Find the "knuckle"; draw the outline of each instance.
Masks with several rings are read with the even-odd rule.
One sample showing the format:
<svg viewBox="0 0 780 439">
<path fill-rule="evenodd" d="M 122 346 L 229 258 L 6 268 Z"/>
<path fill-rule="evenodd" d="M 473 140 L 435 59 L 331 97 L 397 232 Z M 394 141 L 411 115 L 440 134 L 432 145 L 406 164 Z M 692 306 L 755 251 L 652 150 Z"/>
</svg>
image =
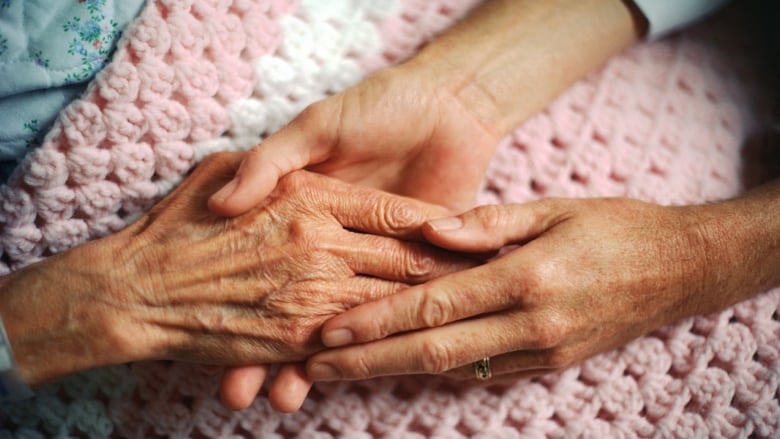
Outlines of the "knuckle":
<svg viewBox="0 0 780 439">
<path fill-rule="evenodd" d="M 402 232 L 410 229 L 421 224 L 423 220 L 416 210 L 409 204 L 399 200 L 391 200 L 385 202 L 379 220 L 381 221 L 380 228 L 384 230 Z"/>
<path fill-rule="evenodd" d="M 536 335 L 537 347 L 542 348 L 552 348 L 559 345 L 564 338 L 563 333 L 559 328 L 553 325 L 545 325 L 536 328 Z"/>
<path fill-rule="evenodd" d="M 369 378 L 374 376 L 374 368 L 371 363 L 365 355 L 359 353 L 351 357 L 350 361 L 343 366 L 347 375 L 353 378 Z"/>
<path fill-rule="evenodd" d="M 453 356 L 449 347 L 444 343 L 433 340 L 425 340 L 420 347 L 421 351 L 420 366 L 422 372 L 430 374 L 441 374 L 453 368 Z"/>
<path fill-rule="evenodd" d="M 426 327 L 436 327 L 441 326 L 449 322 L 452 315 L 452 305 L 448 297 L 443 294 L 435 294 L 432 292 L 427 292 L 422 296 L 422 300 L 419 308 L 418 320 Z"/>
<path fill-rule="evenodd" d="M 291 222 L 288 227 L 289 229 L 289 239 L 299 253 L 305 256 L 309 256 L 319 248 L 318 244 L 318 235 L 315 228 L 309 222 L 298 219 Z"/>
<path fill-rule="evenodd" d="M 537 348 L 547 349 L 559 347 L 564 343 L 572 332 L 570 325 L 567 320 L 556 315 L 558 313 L 547 313 L 534 325 L 533 334 Z"/>
<path fill-rule="evenodd" d="M 520 303 L 530 306 L 537 306 L 549 303 L 554 299 L 557 293 L 560 280 L 560 273 L 566 271 L 555 271 L 554 263 L 547 260 L 538 260 L 537 262 L 529 264 L 519 269 L 523 287 L 522 291 L 517 291 L 517 296 L 514 298 Z"/>
<path fill-rule="evenodd" d="M 436 265 L 434 259 L 423 253 L 418 249 L 407 253 L 405 266 L 406 270 L 405 277 L 411 280 L 428 277 L 434 270 Z"/>
<path fill-rule="evenodd" d="M 485 205 L 476 210 L 475 214 L 481 226 L 485 230 L 503 230 L 504 218 L 501 205 Z"/>
<path fill-rule="evenodd" d="M 356 332 L 364 334 L 367 337 L 372 340 L 384 339 L 392 333 L 392 329 L 386 318 L 372 318 L 370 319 L 366 319 L 364 323 L 365 327 L 363 328 L 358 327 Z"/>
</svg>

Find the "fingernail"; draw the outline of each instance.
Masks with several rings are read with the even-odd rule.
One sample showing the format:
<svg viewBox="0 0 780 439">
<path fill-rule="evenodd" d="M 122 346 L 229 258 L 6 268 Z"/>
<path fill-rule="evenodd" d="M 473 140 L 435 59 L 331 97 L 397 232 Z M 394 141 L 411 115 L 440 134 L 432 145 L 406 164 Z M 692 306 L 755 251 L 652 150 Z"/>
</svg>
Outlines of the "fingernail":
<svg viewBox="0 0 780 439">
<path fill-rule="evenodd" d="M 330 381 L 335 380 L 340 378 L 340 373 L 332 365 L 325 363 L 314 363 L 308 367 L 308 378 L 313 381 Z"/>
<path fill-rule="evenodd" d="M 334 347 L 346 345 L 352 343 L 354 339 L 352 332 L 348 329 L 342 328 L 328 331 L 323 333 L 322 340 L 325 345 L 329 347 Z"/>
<path fill-rule="evenodd" d="M 451 231 L 459 229 L 463 226 L 463 222 L 461 218 L 457 217 L 448 217 L 428 221 L 429 226 L 436 231 Z"/>
<path fill-rule="evenodd" d="M 230 196 L 234 192 L 238 182 L 236 178 L 234 178 L 213 195 L 212 194 L 212 199 L 217 201 L 222 202 L 226 201 Z"/>
</svg>

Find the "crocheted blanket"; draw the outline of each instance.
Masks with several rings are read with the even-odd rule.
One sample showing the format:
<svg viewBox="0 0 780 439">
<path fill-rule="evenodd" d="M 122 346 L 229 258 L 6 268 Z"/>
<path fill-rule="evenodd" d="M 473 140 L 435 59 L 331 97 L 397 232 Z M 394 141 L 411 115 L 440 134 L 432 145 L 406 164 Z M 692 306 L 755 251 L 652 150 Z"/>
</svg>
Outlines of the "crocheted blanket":
<svg viewBox="0 0 780 439">
<path fill-rule="evenodd" d="M 86 241 L 121 229 L 177 184 L 194 164 L 211 152 L 248 148 L 295 116 L 307 104 L 350 86 L 372 71 L 403 59 L 474 6 L 471 0 L 390 0 L 365 2 L 342 0 L 152 0 L 125 33 L 110 65 L 92 83 L 84 95 L 64 110 L 41 147 L 30 154 L 8 184 L 0 188 L 0 273 L 6 273 Z M 218 380 L 182 363 L 154 362 L 104 368 L 76 376 L 41 390 L 32 401 L 1 407 L 0 437 L 43 437 L 381 437 L 777 437 L 780 433 L 780 321 L 780 290 L 774 290 L 715 315 L 692 318 L 661 329 L 618 350 L 600 355 L 564 372 L 509 384 L 478 387 L 431 377 L 386 378 L 353 383 L 317 384 L 300 412 L 289 415 L 276 414 L 262 397 L 243 412 L 229 412 L 215 398 Z M 744 37 L 734 30 L 716 32 L 706 26 L 671 39 L 640 45 L 613 59 L 604 69 L 577 83 L 552 104 L 502 141 L 479 196 L 479 203 L 522 202 L 546 196 L 627 196 L 665 204 L 697 203 L 734 196 L 742 190 L 741 146 L 760 126 L 760 115 L 768 112 L 767 78 Z"/>
</svg>

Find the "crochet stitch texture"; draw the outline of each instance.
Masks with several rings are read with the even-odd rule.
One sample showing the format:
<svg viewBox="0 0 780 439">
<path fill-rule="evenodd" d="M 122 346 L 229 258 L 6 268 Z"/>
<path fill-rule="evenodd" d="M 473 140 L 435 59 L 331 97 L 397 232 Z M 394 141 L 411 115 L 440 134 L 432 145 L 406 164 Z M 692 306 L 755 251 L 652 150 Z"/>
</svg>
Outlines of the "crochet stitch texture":
<svg viewBox="0 0 780 439">
<path fill-rule="evenodd" d="M 126 32 L 109 67 L 96 78 L 83 97 L 65 109 L 40 148 L 29 155 L 7 185 L 0 188 L 0 272 L 6 273 L 94 238 L 120 230 L 176 185 L 193 165 L 213 151 L 247 149 L 291 119 L 308 104 L 350 86 L 370 72 L 408 57 L 422 44 L 469 10 L 476 1 L 440 0 L 334 1 L 152 0 Z M 2 407 L 0 436 L 38 437 L 80 435 L 92 437 L 389 437 L 681 437 L 776 437 L 780 431 L 778 380 L 780 376 L 780 290 L 774 290 L 715 315 L 692 318 L 667 327 L 561 373 L 509 384 L 475 387 L 436 378 L 386 378 L 353 383 L 317 384 L 299 414 L 277 415 L 262 397 L 244 412 L 229 412 L 214 398 L 219 381 L 185 364 L 156 362 L 106 368 L 76 376 L 41 390 L 33 401 Z M 742 191 L 740 145 L 761 126 L 757 114 L 767 111 L 766 81 L 739 34 L 710 32 L 706 27 L 669 40 L 638 46 L 612 60 L 605 68 L 578 83 L 502 141 L 479 196 L 479 203 L 520 202 L 547 196 L 628 196 L 664 204 L 690 204 L 731 197 Z"/>
</svg>

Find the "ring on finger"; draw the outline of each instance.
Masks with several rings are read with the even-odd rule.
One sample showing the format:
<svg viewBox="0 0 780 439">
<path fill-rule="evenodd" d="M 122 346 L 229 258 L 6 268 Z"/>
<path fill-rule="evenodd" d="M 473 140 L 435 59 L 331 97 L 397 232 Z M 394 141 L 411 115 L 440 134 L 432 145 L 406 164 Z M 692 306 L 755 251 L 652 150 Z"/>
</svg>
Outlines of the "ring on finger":
<svg viewBox="0 0 780 439">
<path fill-rule="evenodd" d="M 492 377 L 492 373 L 490 363 L 490 357 L 485 357 L 481 359 L 474 362 L 474 373 L 477 380 L 482 381 L 488 380 Z"/>
</svg>

